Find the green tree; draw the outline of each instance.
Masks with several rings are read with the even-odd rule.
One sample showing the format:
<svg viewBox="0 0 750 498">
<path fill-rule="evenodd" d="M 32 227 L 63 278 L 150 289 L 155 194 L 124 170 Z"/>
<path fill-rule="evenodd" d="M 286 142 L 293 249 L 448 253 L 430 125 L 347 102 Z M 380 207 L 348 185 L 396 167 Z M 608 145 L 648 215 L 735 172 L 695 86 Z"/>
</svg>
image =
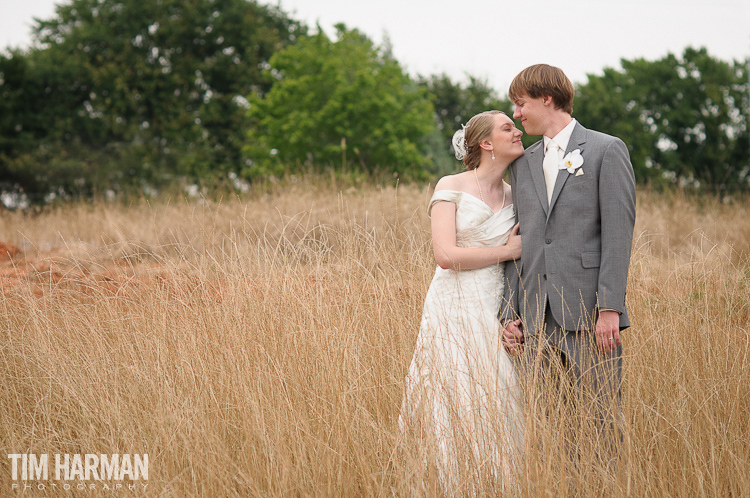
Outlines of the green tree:
<svg viewBox="0 0 750 498">
<path fill-rule="evenodd" d="M 705 49 L 686 48 L 681 58 L 671 54 L 657 61 L 635 60 L 621 60 L 622 70 L 605 69 L 602 76 L 589 75 L 588 82 L 578 88 L 574 113 L 587 126 L 621 137 L 629 145 L 637 179 L 644 181 L 720 186 L 733 185 L 746 185 L 750 176 L 750 160 L 748 156 L 747 97 L 746 63 L 728 63 L 711 57 Z"/>
<path fill-rule="evenodd" d="M 468 84 L 464 86 L 451 80 L 449 76 L 443 74 L 420 79 L 420 83 L 429 91 L 435 110 L 439 129 L 448 143 L 457 129 L 464 124 L 473 116 L 481 112 L 494 109 L 503 111 L 507 113 L 511 108 L 511 103 L 506 99 L 500 98 L 494 89 L 489 86 L 485 80 L 470 75 Z"/>
<path fill-rule="evenodd" d="M 419 145 L 434 128 L 433 109 L 424 91 L 405 74 L 396 60 L 373 44 L 368 38 L 356 30 L 349 30 L 343 25 L 338 25 L 336 39 L 332 41 L 319 27 L 317 34 L 300 39 L 296 44 L 278 52 L 271 59 L 267 75 L 275 81 L 270 91 L 264 95 L 251 95 L 249 114 L 252 123 L 246 148 L 248 166 L 243 173 L 249 178 L 273 174 L 278 174 L 303 166 L 314 170 L 338 165 L 367 172 L 391 172 L 416 178 L 425 177 L 428 161 Z"/>
<path fill-rule="evenodd" d="M 267 92 L 271 84 L 261 75 L 272 54 L 304 35 L 307 29 L 276 8 L 245 0 L 167 0 L 144 2 L 137 0 L 73 0 L 58 7 L 54 19 L 39 22 L 35 29 L 35 49 L 0 58 L 0 92 L 14 101 L 3 104 L 2 167 L 29 183 L 28 172 L 33 171 L 36 188 L 57 186 L 55 180 L 68 190 L 93 181 L 86 169 L 98 172 L 102 186 L 141 180 L 156 183 L 182 175 L 206 177 L 241 169 L 241 147 L 247 122 L 247 94 Z M 74 183 L 65 175 L 51 176 L 73 169 Z M 52 102 L 48 109 L 37 105 Z"/>
</svg>

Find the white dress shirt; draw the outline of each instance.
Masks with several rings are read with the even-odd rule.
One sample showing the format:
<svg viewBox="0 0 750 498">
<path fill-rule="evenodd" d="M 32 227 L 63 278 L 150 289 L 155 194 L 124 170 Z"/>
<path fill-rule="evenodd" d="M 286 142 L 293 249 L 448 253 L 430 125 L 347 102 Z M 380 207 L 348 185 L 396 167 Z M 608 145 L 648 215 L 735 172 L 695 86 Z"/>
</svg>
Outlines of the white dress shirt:
<svg viewBox="0 0 750 498">
<path fill-rule="evenodd" d="M 555 137 L 551 137 L 543 136 L 544 143 L 543 143 L 545 151 L 550 140 L 554 140 L 555 143 L 559 146 L 560 150 L 558 153 L 559 155 L 559 161 L 563 158 L 573 131 L 576 125 L 577 121 L 573 118 L 570 123 L 559 132 Z"/>
</svg>

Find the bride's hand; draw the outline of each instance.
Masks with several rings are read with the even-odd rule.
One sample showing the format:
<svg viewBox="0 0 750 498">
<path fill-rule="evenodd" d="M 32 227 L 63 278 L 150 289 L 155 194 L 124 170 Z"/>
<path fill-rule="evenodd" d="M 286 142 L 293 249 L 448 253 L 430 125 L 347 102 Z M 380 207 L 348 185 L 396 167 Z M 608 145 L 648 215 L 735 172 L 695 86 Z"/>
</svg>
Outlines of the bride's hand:
<svg viewBox="0 0 750 498">
<path fill-rule="evenodd" d="M 518 259 L 521 257 L 522 247 L 522 240 L 521 235 L 518 235 L 519 228 L 519 224 L 516 224 L 513 228 L 509 236 L 506 246 L 509 251 L 510 255 L 510 259 Z"/>
</svg>

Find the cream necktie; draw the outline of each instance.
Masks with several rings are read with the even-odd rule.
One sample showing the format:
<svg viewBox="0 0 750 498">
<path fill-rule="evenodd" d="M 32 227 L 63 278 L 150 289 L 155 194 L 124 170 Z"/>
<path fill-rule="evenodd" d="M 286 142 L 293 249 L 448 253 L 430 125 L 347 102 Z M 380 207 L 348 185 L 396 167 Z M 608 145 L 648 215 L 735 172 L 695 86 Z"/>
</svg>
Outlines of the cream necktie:
<svg viewBox="0 0 750 498">
<path fill-rule="evenodd" d="M 558 152 L 560 149 L 558 145 L 551 139 L 548 143 L 543 161 L 543 168 L 546 186 L 547 190 L 548 206 L 550 205 L 555 182 L 559 171 L 559 156 Z"/>
</svg>

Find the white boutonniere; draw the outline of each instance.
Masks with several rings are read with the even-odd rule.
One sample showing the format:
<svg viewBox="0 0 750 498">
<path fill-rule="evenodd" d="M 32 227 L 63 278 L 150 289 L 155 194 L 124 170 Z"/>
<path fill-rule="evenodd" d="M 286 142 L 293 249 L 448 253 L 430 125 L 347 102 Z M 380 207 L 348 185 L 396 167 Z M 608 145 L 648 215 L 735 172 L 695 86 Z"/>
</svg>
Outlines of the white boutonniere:
<svg viewBox="0 0 750 498">
<path fill-rule="evenodd" d="M 578 168 L 580 168 L 584 161 L 580 149 L 576 149 L 565 156 L 559 165 L 559 169 L 566 169 L 570 174 L 574 174 Z"/>
</svg>

